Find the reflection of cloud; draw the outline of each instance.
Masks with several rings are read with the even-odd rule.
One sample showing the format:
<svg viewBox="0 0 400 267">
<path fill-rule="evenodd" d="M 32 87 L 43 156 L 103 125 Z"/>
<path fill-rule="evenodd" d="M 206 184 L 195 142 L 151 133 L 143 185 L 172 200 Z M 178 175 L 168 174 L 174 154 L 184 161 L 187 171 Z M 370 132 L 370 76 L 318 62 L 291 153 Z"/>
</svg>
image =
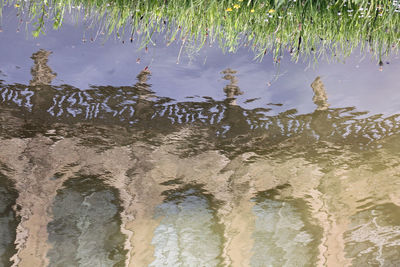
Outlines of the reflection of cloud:
<svg viewBox="0 0 400 267">
<path fill-rule="evenodd" d="M 374 114 L 379 113 L 383 113 L 389 115 L 399 112 L 398 104 L 400 101 L 400 96 L 398 93 L 398 73 L 400 73 L 400 60 L 393 60 L 390 65 L 385 66 L 385 70 L 379 73 L 375 61 L 364 59 L 361 63 L 358 56 L 352 56 L 347 60 L 346 64 L 325 64 L 320 67 L 320 72 L 327 73 L 326 77 L 324 81 L 327 87 L 330 88 L 329 95 L 331 106 L 355 106 L 360 110 L 367 110 Z M 354 67 L 359 64 L 359 68 Z"/>
<path fill-rule="evenodd" d="M 75 85 L 79 88 L 85 89 L 86 88 L 91 84 L 98 84 L 98 82 L 94 82 L 94 81 L 98 81 L 102 82 L 107 81 L 103 78 L 105 78 L 105 73 L 101 71 L 94 65 L 88 65 L 78 73 L 74 74 L 71 78 L 76 82 L 69 83 L 67 80 L 66 83 L 70 84 Z"/>
</svg>

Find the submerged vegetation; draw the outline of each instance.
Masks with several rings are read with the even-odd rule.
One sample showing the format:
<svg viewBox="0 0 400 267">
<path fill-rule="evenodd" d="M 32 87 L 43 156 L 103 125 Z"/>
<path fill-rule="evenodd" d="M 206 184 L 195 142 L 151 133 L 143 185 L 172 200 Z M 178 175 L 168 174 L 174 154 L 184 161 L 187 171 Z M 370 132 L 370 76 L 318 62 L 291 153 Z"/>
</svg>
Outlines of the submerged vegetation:
<svg viewBox="0 0 400 267">
<path fill-rule="evenodd" d="M 241 47 L 248 47 L 254 51 L 256 57 L 261 59 L 266 53 L 272 53 L 277 63 L 287 50 L 296 61 L 301 56 L 316 59 L 323 57 L 345 57 L 356 47 L 370 51 L 381 61 L 383 57 L 398 50 L 400 42 L 400 1 L 396 0 L 44 0 L 16 0 L 0 0 L 2 6 L 11 6 L 17 8 L 19 16 L 34 25 L 33 35 L 45 34 L 46 23 L 51 22 L 56 29 L 60 27 L 66 14 L 71 13 L 78 18 L 83 17 L 99 34 L 114 35 L 125 41 L 141 40 L 143 47 L 155 45 L 154 33 L 162 33 L 167 45 L 177 41 L 183 48 L 188 47 L 199 49 L 206 45 L 217 44 L 226 51 L 234 52 Z"/>
</svg>

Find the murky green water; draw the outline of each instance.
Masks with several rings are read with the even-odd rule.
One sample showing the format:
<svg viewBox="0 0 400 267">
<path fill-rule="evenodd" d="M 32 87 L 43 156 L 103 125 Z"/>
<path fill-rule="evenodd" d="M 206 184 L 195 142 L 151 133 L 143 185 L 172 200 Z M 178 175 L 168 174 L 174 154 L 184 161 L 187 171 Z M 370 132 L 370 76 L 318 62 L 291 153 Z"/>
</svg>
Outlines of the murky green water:
<svg viewBox="0 0 400 267">
<path fill-rule="evenodd" d="M 67 24 L 64 29 L 33 40 L 5 25 L 1 33 L 0 96 L 0 266 L 351 266 L 400 266 L 400 122 L 398 84 L 400 60 L 394 55 L 381 73 L 375 63 L 354 54 L 344 63 L 328 63 L 323 61 L 313 68 L 284 59 L 279 66 L 267 61 L 253 62 L 248 51 L 241 50 L 236 54 L 223 54 L 216 48 L 206 48 L 209 57 L 175 64 L 179 47 L 157 47 L 149 52 L 135 50 L 135 45 L 113 41 L 81 43 L 81 29 Z"/>
</svg>

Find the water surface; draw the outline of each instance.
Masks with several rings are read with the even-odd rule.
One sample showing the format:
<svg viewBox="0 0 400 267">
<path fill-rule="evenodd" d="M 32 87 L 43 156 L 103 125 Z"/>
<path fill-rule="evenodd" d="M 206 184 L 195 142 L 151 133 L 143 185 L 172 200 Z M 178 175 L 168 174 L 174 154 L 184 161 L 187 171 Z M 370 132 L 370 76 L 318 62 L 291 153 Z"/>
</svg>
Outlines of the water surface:
<svg viewBox="0 0 400 267">
<path fill-rule="evenodd" d="M 0 266 L 101 266 L 398 266 L 400 261 L 400 179 L 400 122 L 397 75 L 400 70 L 400 61 L 394 54 L 381 71 L 368 54 L 353 54 L 344 62 L 320 62 L 314 67 L 284 59 L 278 65 L 267 58 L 262 62 L 253 61 L 249 51 L 242 49 L 235 54 L 223 54 L 217 47 L 208 48 L 193 60 L 185 57 L 177 64 L 178 45 L 154 47 L 147 52 L 137 50 L 137 44 L 113 40 L 82 43 L 83 28 L 68 24 L 61 29 L 35 39 L 15 30 L 14 12 L 5 13 L 1 35 L 0 103 Z"/>
</svg>

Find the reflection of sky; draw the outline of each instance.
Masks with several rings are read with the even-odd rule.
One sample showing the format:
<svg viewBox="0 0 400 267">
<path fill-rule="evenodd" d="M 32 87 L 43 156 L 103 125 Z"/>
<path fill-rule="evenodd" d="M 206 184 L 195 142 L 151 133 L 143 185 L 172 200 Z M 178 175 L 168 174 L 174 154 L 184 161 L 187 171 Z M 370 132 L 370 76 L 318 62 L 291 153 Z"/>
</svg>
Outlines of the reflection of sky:
<svg viewBox="0 0 400 267">
<path fill-rule="evenodd" d="M 277 72 L 270 56 L 265 57 L 262 63 L 253 60 L 253 53 L 243 48 L 236 54 L 223 54 L 218 47 L 206 47 L 191 63 L 185 56 L 180 64 L 176 64 L 179 48 L 178 44 L 167 47 L 161 37 L 155 38 L 161 46 L 149 47 L 148 53 L 138 50 L 138 45 L 131 44 L 127 37 L 125 44 L 112 38 L 107 41 L 99 39 L 93 43 L 89 42 L 82 43 L 84 32 L 80 26 L 67 21 L 60 31 L 53 31 L 49 24 L 46 35 L 35 39 L 25 32 L 23 24 L 20 32 L 16 34 L 17 20 L 13 11 L 6 8 L 3 14 L 3 31 L 0 35 L 0 52 L 1 62 L 0 69 L 7 77 L 1 77 L 9 83 L 28 83 L 30 79 L 30 69 L 33 62 L 29 57 L 36 51 L 41 48 L 53 51 L 48 64 L 57 74 L 54 84 L 67 83 L 83 89 L 87 88 L 90 84 L 116 86 L 134 84 L 136 75 L 148 64 L 153 74 L 150 82 L 158 95 L 171 97 L 177 100 L 186 100 L 185 97 L 195 95 L 210 96 L 216 99 L 224 99 L 224 94 L 222 89 L 227 82 L 221 79 L 221 71 L 228 67 L 238 70 L 239 87 L 246 93 L 238 98 L 238 103 L 245 107 L 265 107 L 269 102 L 285 104 L 281 108 L 273 107 L 277 112 L 296 107 L 300 113 L 312 112 L 315 108 L 311 98 L 313 94 L 310 85 L 316 76 L 321 76 L 326 88 L 331 107 L 356 106 L 359 110 L 388 114 L 398 113 L 400 100 L 398 77 L 400 70 L 400 61 L 398 55 L 392 58 L 389 65 L 385 64 L 383 72 L 379 72 L 376 62 L 368 56 L 362 60 L 360 55 L 354 55 L 346 60 L 346 64 L 321 62 L 317 66 L 308 68 L 308 64 L 291 62 L 288 54 L 282 61 L 279 72 L 281 76 L 269 88 L 267 84 Z M 260 97 L 262 99 L 246 104 L 242 103 L 247 99 Z M 92 34 L 86 31 L 86 39 L 90 40 Z M 135 64 L 138 57 L 142 59 L 140 64 Z"/>
</svg>

